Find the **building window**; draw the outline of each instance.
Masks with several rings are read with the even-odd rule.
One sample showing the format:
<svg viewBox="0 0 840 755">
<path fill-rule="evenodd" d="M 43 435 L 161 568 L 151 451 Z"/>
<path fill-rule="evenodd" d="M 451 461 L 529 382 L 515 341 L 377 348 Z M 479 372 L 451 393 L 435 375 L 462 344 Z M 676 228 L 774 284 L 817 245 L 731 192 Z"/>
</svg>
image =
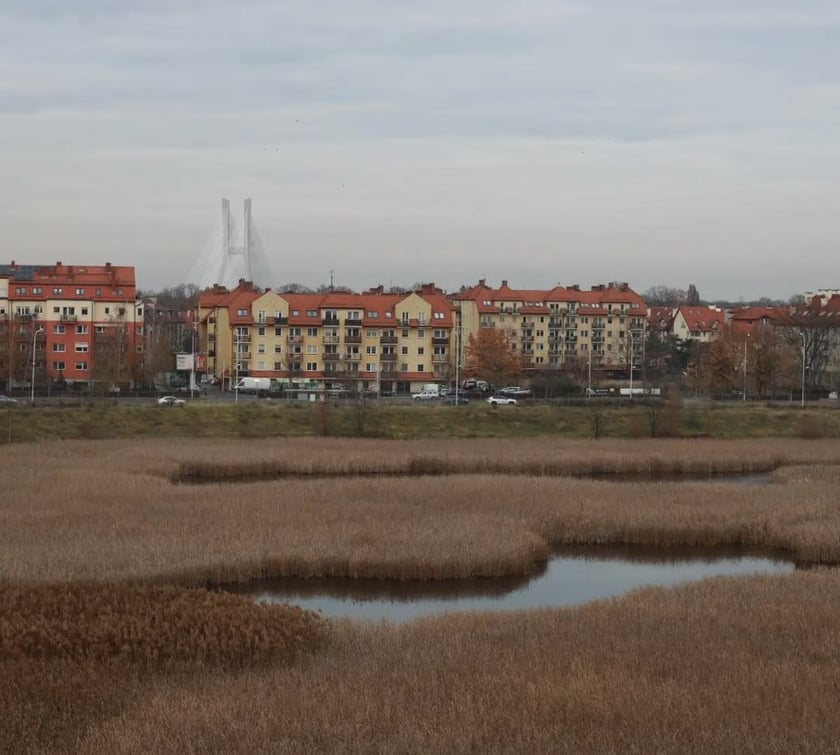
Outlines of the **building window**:
<svg viewBox="0 0 840 755">
<path fill-rule="evenodd" d="M 64 325 L 57 324 L 53 326 L 53 333 L 56 334 L 63 334 L 67 331 Z"/>
<path fill-rule="evenodd" d="M 257 352 L 260 354 L 265 354 L 265 344 L 261 343 L 259 344 L 258 345 Z"/>
<path fill-rule="evenodd" d="M 80 353 L 87 353 L 89 349 L 88 344 L 84 343 L 75 343 L 75 352 Z"/>
<path fill-rule="evenodd" d="M 55 353 L 61 353 L 65 352 L 66 348 L 65 344 L 61 343 L 54 343 L 52 346 L 52 351 Z"/>
<path fill-rule="evenodd" d="M 307 328 L 307 336 L 312 337 L 317 337 L 318 333 L 318 328 L 314 327 L 311 327 Z"/>
<path fill-rule="evenodd" d="M 79 296 L 84 296 L 85 294 L 85 289 L 83 288 L 76 288 L 75 290 L 75 294 Z"/>
<path fill-rule="evenodd" d="M 407 346 L 402 346 L 401 349 L 401 355 L 407 356 L 409 352 L 409 350 Z"/>
<path fill-rule="evenodd" d="M 368 345 L 367 347 L 366 345 L 366 354 L 369 355 L 376 355 L 377 351 L 377 347 L 372 345 Z"/>
<path fill-rule="evenodd" d="M 258 335 L 261 336 L 265 336 L 266 334 L 266 328 L 264 327 L 259 327 L 258 330 Z"/>
<path fill-rule="evenodd" d="M 318 363 L 316 362 L 306 362 L 306 371 L 317 371 L 318 369 Z"/>
<path fill-rule="evenodd" d="M 405 329 L 403 329 L 402 332 L 402 337 L 404 338 L 408 338 L 409 336 L 409 330 Z"/>
<path fill-rule="evenodd" d="M 246 309 L 238 309 L 237 312 L 237 316 L 244 317 L 248 315 L 248 310 Z"/>
<path fill-rule="evenodd" d="M 16 288 L 16 294 L 19 295 L 24 295 L 27 293 L 27 289 L 24 287 L 20 287 Z"/>
<path fill-rule="evenodd" d="M 408 363 L 401 363 L 400 367 L 400 371 L 404 373 L 408 373 Z"/>
<path fill-rule="evenodd" d="M 274 365 L 274 370 L 277 371 L 282 371 L 283 369 L 283 363 L 281 362 L 275 362 Z"/>
<path fill-rule="evenodd" d="M 378 315 L 379 313 L 375 311 L 368 311 L 367 313 L 367 317 L 371 319 L 378 319 Z"/>
<path fill-rule="evenodd" d="M 109 315 L 110 313 L 110 307 L 105 307 L 104 309 L 104 313 L 105 315 Z M 56 308 L 55 311 L 58 311 L 58 308 Z"/>
<path fill-rule="evenodd" d="M 307 344 L 307 354 L 314 355 L 318 353 L 318 346 L 313 344 L 309 344 L 308 346 Z"/>
<path fill-rule="evenodd" d="M 81 310 L 81 315 L 86 316 L 88 315 L 89 311 L 87 307 L 82 307 Z M 142 312 L 138 312 L 138 314 L 142 316 Z"/>
<path fill-rule="evenodd" d="M 275 327 L 274 331 L 275 337 L 279 337 L 282 336 L 282 327 Z"/>
<path fill-rule="evenodd" d="M 75 333 L 78 334 L 87 334 L 88 332 L 88 327 L 85 323 L 81 325 L 76 325 L 75 329 Z"/>
<path fill-rule="evenodd" d="M 417 334 L 418 338 L 424 338 L 425 336 L 425 330 L 421 329 L 418 329 Z"/>
<path fill-rule="evenodd" d="M 53 361 L 53 369 L 57 371 L 61 371 L 65 370 L 65 362 L 63 361 Z"/>
<path fill-rule="evenodd" d="M 56 295 L 62 295 L 63 293 L 63 289 L 59 287 L 57 287 L 53 289 L 53 294 Z"/>
<path fill-rule="evenodd" d="M 313 318 L 317 318 L 319 315 L 319 311 L 317 310 L 307 310 L 307 317 Z"/>
<path fill-rule="evenodd" d="M 43 289 L 40 287 L 34 287 L 32 290 L 32 294 L 35 295 L 40 295 L 43 293 Z"/>
<path fill-rule="evenodd" d="M 275 345 L 274 348 L 274 353 L 276 354 L 280 354 L 282 353 L 282 349 L 281 345 Z"/>
<path fill-rule="evenodd" d="M 76 362 L 74 366 L 76 371 L 87 371 L 88 367 L 87 362 L 83 361 L 81 362 Z"/>
<path fill-rule="evenodd" d="M 378 331 L 374 329 L 368 329 L 370 330 L 366 330 L 366 336 L 369 338 L 373 338 L 377 337 L 378 333 Z"/>
<path fill-rule="evenodd" d="M 95 332 L 98 334 L 102 334 L 106 332 L 106 327 L 101 325 L 97 325 L 95 328 Z"/>
<path fill-rule="evenodd" d="M 425 366 L 423 363 L 419 363 L 421 364 L 418 364 L 417 369 L 418 372 L 424 372 L 425 370 Z"/>
<path fill-rule="evenodd" d="M 418 347 L 417 351 L 418 355 L 424 355 L 424 347 Z"/>
<path fill-rule="evenodd" d="M 297 317 L 295 316 L 299 316 L 299 310 L 295 309 L 291 310 L 291 315 Z"/>
</svg>

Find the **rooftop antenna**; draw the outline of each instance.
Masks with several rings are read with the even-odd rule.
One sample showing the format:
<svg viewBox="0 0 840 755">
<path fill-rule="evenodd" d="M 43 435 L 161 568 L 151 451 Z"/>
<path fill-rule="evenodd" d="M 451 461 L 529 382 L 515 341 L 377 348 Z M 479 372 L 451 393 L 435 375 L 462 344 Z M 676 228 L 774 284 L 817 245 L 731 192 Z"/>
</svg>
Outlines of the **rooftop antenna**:
<svg viewBox="0 0 840 755">
<path fill-rule="evenodd" d="M 329 271 L 330 275 L 329 283 L 329 287 L 331 291 L 334 289 L 334 269 L 330 269 Z"/>
</svg>

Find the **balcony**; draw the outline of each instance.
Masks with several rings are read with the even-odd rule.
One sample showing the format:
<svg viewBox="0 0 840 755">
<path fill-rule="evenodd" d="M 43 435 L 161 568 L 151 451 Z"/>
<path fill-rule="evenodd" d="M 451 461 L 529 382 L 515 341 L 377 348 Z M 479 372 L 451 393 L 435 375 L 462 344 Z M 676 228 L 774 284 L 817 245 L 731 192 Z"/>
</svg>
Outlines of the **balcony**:
<svg viewBox="0 0 840 755">
<path fill-rule="evenodd" d="M 346 317 L 343 323 L 347 326 L 354 326 L 359 327 L 363 324 L 361 318 L 352 318 Z"/>
<path fill-rule="evenodd" d="M 396 345 L 398 341 L 397 336 L 381 336 L 379 342 L 383 345 Z"/>
<path fill-rule="evenodd" d="M 344 342 L 348 344 L 362 344 L 362 338 L 361 334 L 357 335 L 345 335 Z"/>
<path fill-rule="evenodd" d="M 322 319 L 322 326 L 337 326 L 341 323 L 337 316 L 327 316 Z"/>
<path fill-rule="evenodd" d="M 360 362 L 362 357 L 361 353 L 357 354 L 350 353 L 345 355 L 345 361 L 350 362 Z"/>
<path fill-rule="evenodd" d="M 234 334 L 234 343 L 250 343 L 251 339 L 250 335 Z"/>
<path fill-rule="evenodd" d="M 336 362 L 340 360 L 340 355 L 337 353 L 324 353 L 323 356 L 323 362 Z"/>
<path fill-rule="evenodd" d="M 328 345 L 336 345 L 340 343 L 340 337 L 336 335 L 324 335 L 322 338 L 322 343 Z"/>
<path fill-rule="evenodd" d="M 445 364 L 449 362 L 449 355 L 432 355 L 432 364 Z"/>
<path fill-rule="evenodd" d="M 432 345 L 446 346 L 450 345 L 449 344 L 449 337 L 432 337 Z"/>
<path fill-rule="evenodd" d="M 251 352 L 238 352 L 236 356 L 238 361 L 247 361 L 251 359 Z"/>
<path fill-rule="evenodd" d="M 396 362 L 398 357 L 396 353 L 383 353 L 379 356 L 382 362 Z"/>
<path fill-rule="evenodd" d="M 297 336 L 289 335 L 287 338 L 287 343 L 292 344 L 301 344 L 303 341 L 303 336 Z"/>
</svg>

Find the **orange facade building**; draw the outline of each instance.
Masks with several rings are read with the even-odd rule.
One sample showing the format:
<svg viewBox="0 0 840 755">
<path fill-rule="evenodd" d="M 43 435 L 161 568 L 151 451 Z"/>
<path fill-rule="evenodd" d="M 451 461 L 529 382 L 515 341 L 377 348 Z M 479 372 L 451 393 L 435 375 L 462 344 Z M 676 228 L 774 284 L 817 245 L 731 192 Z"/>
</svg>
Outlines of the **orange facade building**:
<svg viewBox="0 0 840 755">
<path fill-rule="evenodd" d="M 0 264 L 0 389 L 7 390 L 31 385 L 34 373 L 35 385 L 40 387 L 60 383 L 100 384 L 105 390 L 136 385 L 142 378 L 144 324 L 143 303 L 137 300 L 134 266 L 94 265 L 66 265 L 59 261 L 52 265 Z"/>
</svg>

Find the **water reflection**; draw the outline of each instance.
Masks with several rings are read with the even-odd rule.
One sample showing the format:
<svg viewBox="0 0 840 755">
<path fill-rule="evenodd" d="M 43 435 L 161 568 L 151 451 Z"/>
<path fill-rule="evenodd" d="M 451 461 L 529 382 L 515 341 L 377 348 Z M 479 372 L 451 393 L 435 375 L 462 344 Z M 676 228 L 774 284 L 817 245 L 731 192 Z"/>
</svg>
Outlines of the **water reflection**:
<svg viewBox="0 0 840 755">
<path fill-rule="evenodd" d="M 408 582 L 342 579 L 285 579 L 264 581 L 234 588 L 236 592 L 250 595 L 258 602 L 291 602 L 331 617 L 399 621 L 456 611 L 494 611 L 566 606 L 619 595 L 641 586 L 657 585 L 664 586 L 721 575 L 774 574 L 792 572 L 795 565 L 775 554 L 758 554 L 740 549 L 679 549 L 667 550 L 629 546 L 607 547 L 564 547 L 536 573 L 526 577 L 425 582 L 419 581 Z"/>
</svg>

